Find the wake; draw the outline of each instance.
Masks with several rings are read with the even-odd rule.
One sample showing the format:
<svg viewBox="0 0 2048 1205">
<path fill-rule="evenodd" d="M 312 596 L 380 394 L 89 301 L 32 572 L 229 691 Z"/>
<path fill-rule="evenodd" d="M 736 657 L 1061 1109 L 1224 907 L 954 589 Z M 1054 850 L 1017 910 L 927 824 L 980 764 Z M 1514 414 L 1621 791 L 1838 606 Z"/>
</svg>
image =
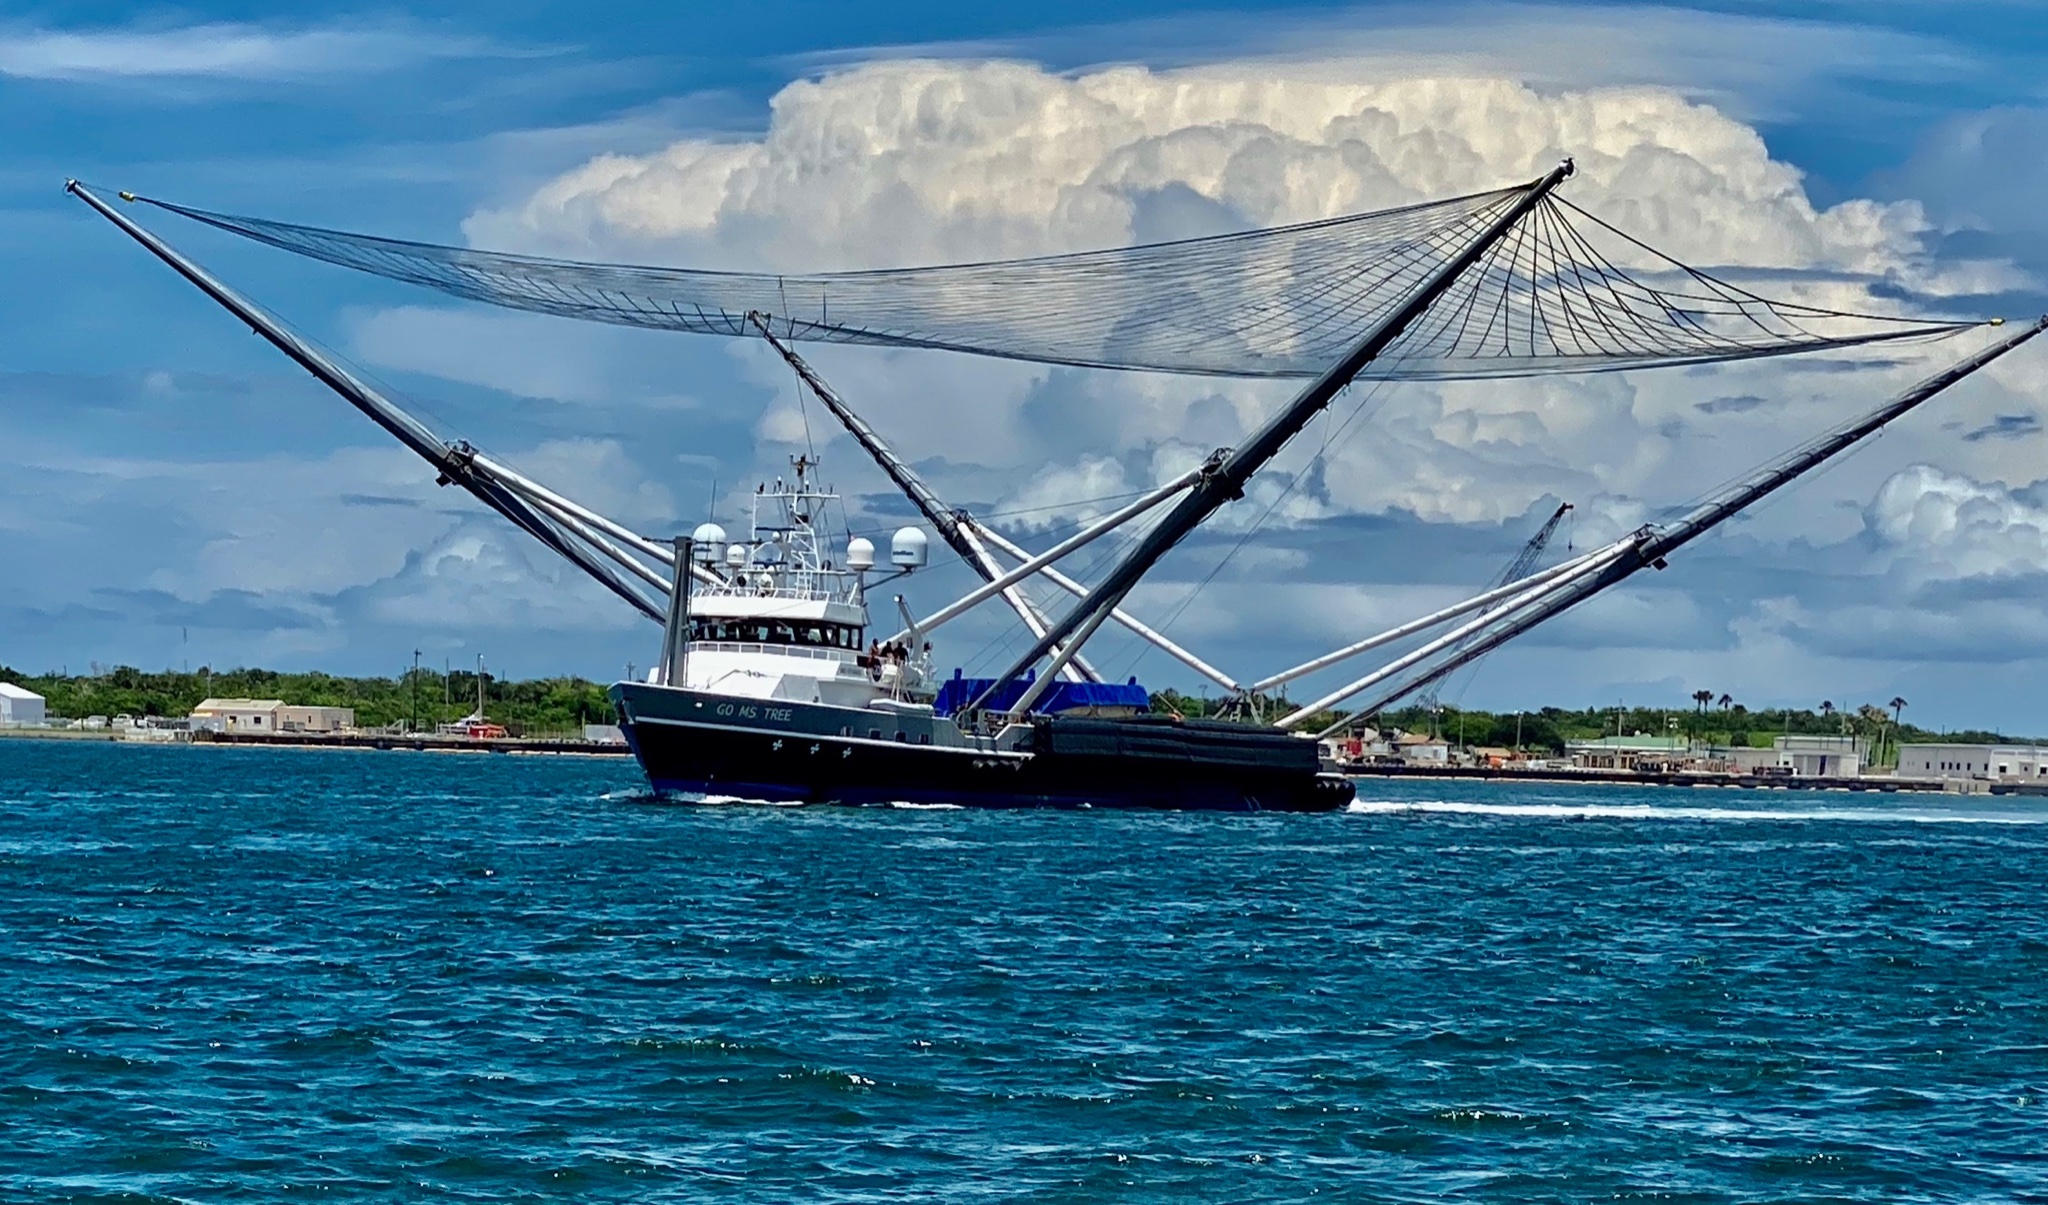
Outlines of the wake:
<svg viewBox="0 0 2048 1205">
<path fill-rule="evenodd" d="M 1493 816 L 1518 819 L 1602 819 L 1644 821 L 1765 822 L 1799 822 L 1816 821 L 1885 824 L 1977 824 L 2020 826 L 2048 825 L 2048 809 L 2039 814 L 1973 812 L 1941 810 L 1891 811 L 1874 808 L 1746 809 L 1742 808 L 1665 806 L 1645 804 L 1593 804 L 1561 803 L 1504 804 L 1449 801 L 1354 800 L 1346 810 L 1354 814 L 1448 814 Z"/>
</svg>

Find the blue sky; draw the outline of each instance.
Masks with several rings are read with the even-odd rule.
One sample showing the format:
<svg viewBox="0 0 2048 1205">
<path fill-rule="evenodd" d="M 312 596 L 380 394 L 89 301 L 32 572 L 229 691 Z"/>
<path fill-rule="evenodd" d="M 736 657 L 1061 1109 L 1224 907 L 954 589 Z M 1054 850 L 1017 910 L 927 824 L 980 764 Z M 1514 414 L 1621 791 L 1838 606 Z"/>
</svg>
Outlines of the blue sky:
<svg viewBox="0 0 2048 1205">
<path fill-rule="evenodd" d="M 2046 12 L 2043 5 L 1256 5 L 1103 4 L 414 5 L 405 10 L 324 6 L 50 4 L 9 10 L 0 33 L 0 662 L 28 668 L 249 663 L 393 672 L 418 648 L 460 661 L 481 652 L 507 672 L 606 675 L 651 656 L 653 633 L 429 481 L 358 420 L 59 190 L 66 176 L 217 208 L 436 240 L 658 257 L 696 248 L 667 211 L 634 226 L 619 192 L 577 173 L 606 157 L 697 179 L 661 157 L 679 146 L 758 146 L 769 163 L 816 129 L 842 133 L 905 60 L 938 60 L 953 91 L 1058 93 L 1121 63 L 1204 90 L 1298 68 L 1347 85 L 1486 79 L 1522 88 L 1530 115 L 1554 117 L 1584 103 L 1729 180 L 1777 165 L 1816 214 L 1746 232 L 1737 207 L 1668 220 L 1703 255 L 1851 258 L 1901 304 L 1974 313 L 2048 309 Z M 2048 660 L 2039 356 L 1687 555 L 1670 573 L 1493 659 L 1455 689 L 1474 706 L 1674 698 L 1704 684 L 1759 704 L 1909 696 L 1923 721 L 2048 728 L 2038 682 Z M 1182 635 L 1249 676 L 1489 578 L 1559 497 L 1581 503 L 1587 535 L 1670 504 L 1886 393 L 1913 365 L 1861 376 L 1788 366 L 1714 376 L 1542 384 L 1512 395 L 1418 389 L 1393 400 L 1318 500 L 1196 600 L 1184 596 L 1220 553 L 1202 545 L 1149 602 Z M 228 241 L 156 215 L 152 225 L 460 433 L 547 473 L 655 531 L 697 518 L 789 451 L 789 383 L 747 348 L 484 313 Z M 1140 484 L 1176 441 L 1227 440 L 1268 394 L 850 354 L 819 361 L 861 393 L 963 503 L 1016 510 Z M 966 226 L 874 236 L 788 223 L 798 201 L 759 198 L 753 226 L 716 226 L 717 252 L 767 262 L 809 246 L 842 262 L 938 255 Z M 832 464 L 864 525 L 899 512 L 844 448 Z M 1002 134 L 1030 147 L 1026 175 L 1077 170 L 1057 139 Z M 994 617 L 954 635 L 958 663 L 1001 655 Z M 1105 661 L 1183 686 L 1170 667 L 1119 648 Z M 966 578 L 946 570 L 912 590 L 928 606 Z M 920 410 L 915 397 L 999 397 L 1005 402 Z M 1412 96 L 1385 105 L 1412 126 L 1433 120 Z M 978 70 L 992 59 L 1029 67 L 1017 80 Z M 969 142 L 991 126 L 955 122 L 949 135 Z M 1774 398 L 1748 414 L 1714 399 Z M 725 232 L 789 225 L 756 243 Z M 1264 613 L 1275 584 L 1296 603 Z"/>
</svg>

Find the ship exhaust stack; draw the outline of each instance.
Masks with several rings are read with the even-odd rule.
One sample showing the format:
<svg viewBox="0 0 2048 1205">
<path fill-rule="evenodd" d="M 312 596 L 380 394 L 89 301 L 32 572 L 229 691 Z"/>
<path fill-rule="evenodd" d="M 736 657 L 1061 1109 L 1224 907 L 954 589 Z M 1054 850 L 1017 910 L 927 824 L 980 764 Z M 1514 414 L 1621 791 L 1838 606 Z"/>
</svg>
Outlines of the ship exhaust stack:
<svg viewBox="0 0 2048 1205">
<path fill-rule="evenodd" d="M 684 685 L 690 627 L 689 602 L 693 578 L 692 569 L 698 555 L 695 537 L 677 537 L 674 543 L 673 575 L 669 593 L 669 605 L 664 627 L 664 639 L 658 677 L 661 685 L 678 687 Z M 707 546 L 716 549 L 716 542 Z"/>
</svg>

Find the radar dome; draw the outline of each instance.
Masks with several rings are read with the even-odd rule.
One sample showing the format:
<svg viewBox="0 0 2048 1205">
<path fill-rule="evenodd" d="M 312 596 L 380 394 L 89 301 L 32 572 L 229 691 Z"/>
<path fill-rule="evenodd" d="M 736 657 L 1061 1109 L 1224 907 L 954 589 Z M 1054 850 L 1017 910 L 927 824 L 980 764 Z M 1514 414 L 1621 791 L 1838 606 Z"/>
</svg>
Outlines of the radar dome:
<svg viewBox="0 0 2048 1205">
<path fill-rule="evenodd" d="M 727 534 L 723 528 L 714 523 L 707 522 L 697 527 L 693 533 L 693 557 L 698 563 L 709 564 L 716 560 L 727 538 Z"/>
<path fill-rule="evenodd" d="M 928 538 L 924 532 L 914 527 L 906 527 L 895 532 L 891 540 L 891 560 L 893 565 L 905 569 L 923 568 L 928 562 Z"/>
<path fill-rule="evenodd" d="M 846 565 L 854 571 L 864 571 L 872 568 L 875 563 L 875 549 L 872 541 L 861 537 L 855 537 L 848 542 L 846 556 Z"/>
<path fill-rule="evenodd" d="M 749 560 L 749 551 L 746 545 L 736 543 L 728 546 L 725 557 L 727 565 L 735 569 L 745 567 Z"/>
</svg>

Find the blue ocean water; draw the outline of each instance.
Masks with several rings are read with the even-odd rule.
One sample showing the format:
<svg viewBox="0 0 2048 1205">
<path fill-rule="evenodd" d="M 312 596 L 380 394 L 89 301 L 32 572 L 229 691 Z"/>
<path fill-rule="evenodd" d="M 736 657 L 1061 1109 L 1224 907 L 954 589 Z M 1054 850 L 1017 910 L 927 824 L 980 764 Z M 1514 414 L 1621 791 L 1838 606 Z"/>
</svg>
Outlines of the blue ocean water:
<svg viewBox="0 0 2048 1205">
<path fill-rule="evenodd" d="M 677 806 L 642 799 L 630 762 L 395 753 L 144 748 L 0 740 L 0 1201 L 518 1201 L 1301 1200 L 2048 1201 L 2048 802 L 1522 785 L 1367 783 L 1353 813 L 1302 817 Z"/>
</svg>

